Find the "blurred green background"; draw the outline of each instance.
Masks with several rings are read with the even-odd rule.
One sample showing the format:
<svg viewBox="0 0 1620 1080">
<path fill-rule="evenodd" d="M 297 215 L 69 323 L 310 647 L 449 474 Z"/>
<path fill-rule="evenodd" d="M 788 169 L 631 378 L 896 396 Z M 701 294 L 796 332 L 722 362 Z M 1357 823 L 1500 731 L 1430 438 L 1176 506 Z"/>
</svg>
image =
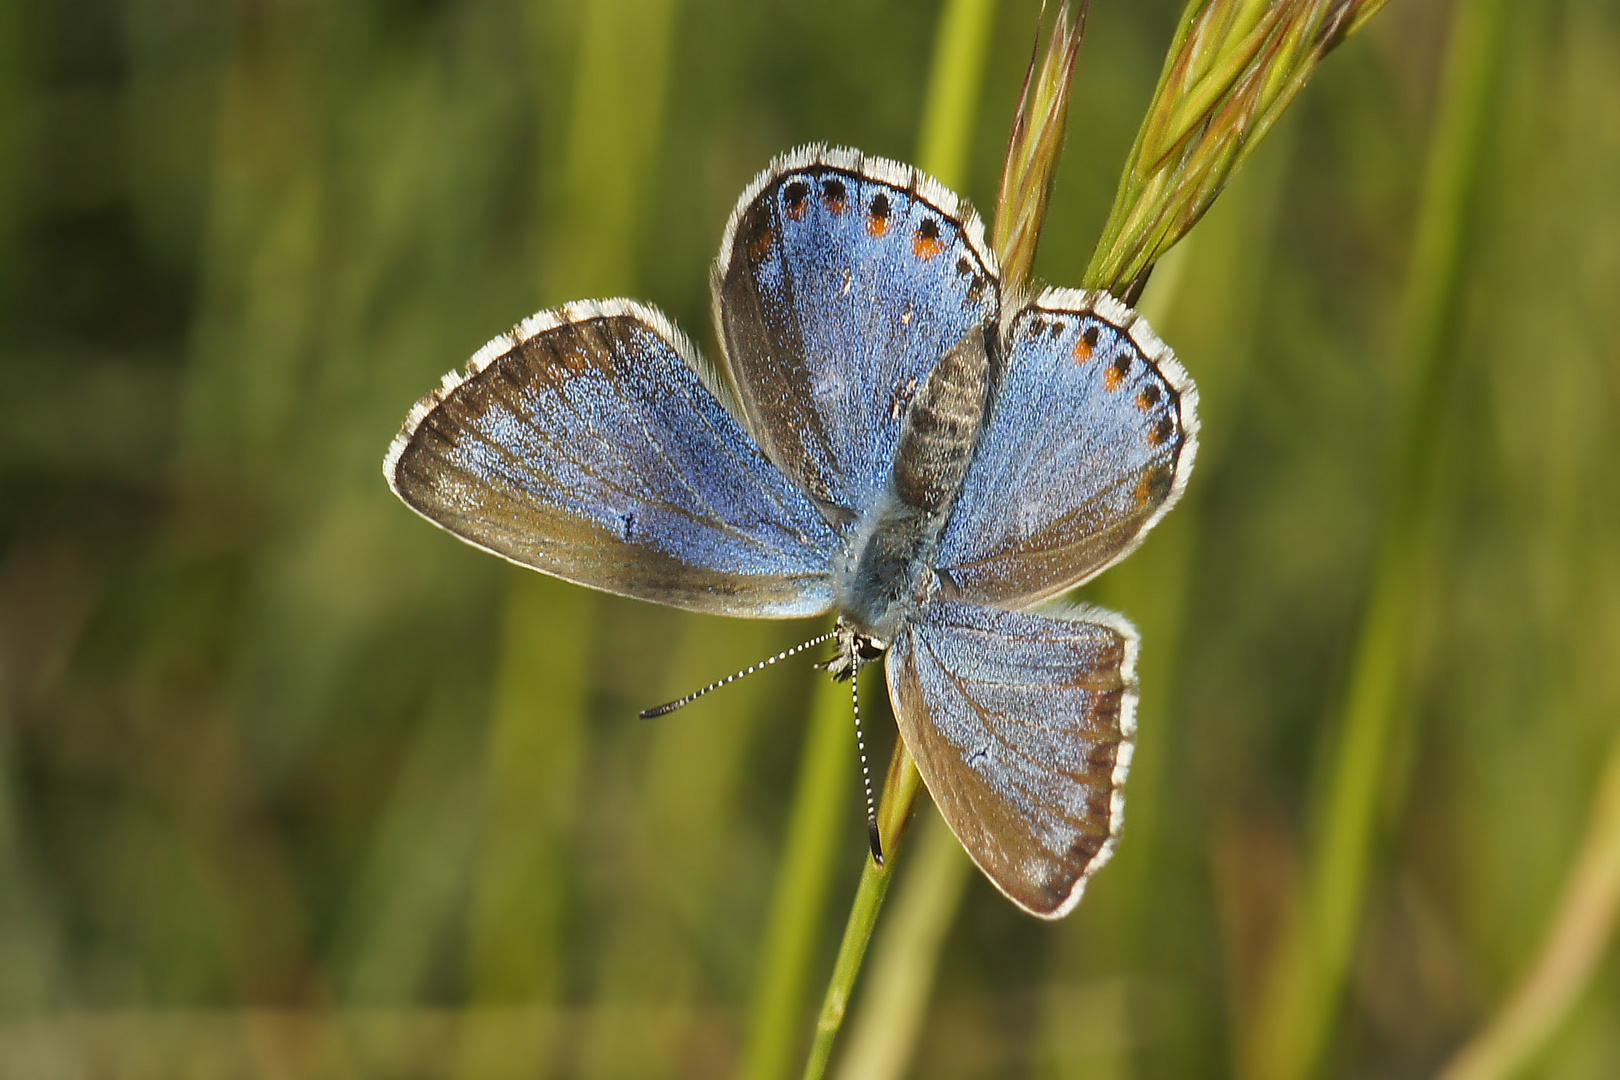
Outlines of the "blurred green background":
<svg viewBox="0 0 1620 1080">
<path fill-rule="evenodd" d="M 808 664 L 785 665 L 656 723 L 633 714 L 809 635 L 808 626 L 706 620 L 562 586 L 467 549 L 399 506 L 378 475 L 381 455 L 411 403 L 484 341 L 531 311 L 578 297 L 625 293 L 658 303 L 711 352 L 707 267 L 734 199 L 772 155 L 812 139 L 913 159 L 940 15 L 938 5 L 732 0 L 0 0 L 0 1075 L 7 1077 L 715 1077 L 743 1062 L 813 687 Z M 1244 1076 L 1268 963 L 1301 888 L 1413 390 L 1396 345 L 1452 13 L 1443 0 L 1399 0 L 1335 53 L 1143 300 L 1204 392 L 1204 448 L 1189 496 L 1132 560 L 1085 590 L 1144 630 L 1142 731 L 1122 851 L 1066 923 L 1037 924 L 974 876 L 949 920 L 911 1074 L 920 1077 Z M 1604 0 L 1509 4 L 1468 187 L 1445 383 L 1421 419 L 1435 439 L 1391 751 L 1379 765 L 1377 835 L 1354 950 L 1322 1076 L 1430 1076 L 1528 968 L 1560 900 L 1620 719 L 1620 5 Z M 1078 282 L 1175 25 L 1179 4 L 1098 0 L 1078 68 L 1069 140 L 1037 272 L 1054 283 Z M 963 189 L 988 212 L 1039 9 L 1033 0 L 995 6 Z M 1531 1067 L 1536 1077 L 1620 1076 L 1620 966 L 1609 956 Z M 851 738 L 838 860 L 803 994 L 805 1036 L 865 848 Z M 872 684 L 878 762 L 894 737 Z"/>
</svg>

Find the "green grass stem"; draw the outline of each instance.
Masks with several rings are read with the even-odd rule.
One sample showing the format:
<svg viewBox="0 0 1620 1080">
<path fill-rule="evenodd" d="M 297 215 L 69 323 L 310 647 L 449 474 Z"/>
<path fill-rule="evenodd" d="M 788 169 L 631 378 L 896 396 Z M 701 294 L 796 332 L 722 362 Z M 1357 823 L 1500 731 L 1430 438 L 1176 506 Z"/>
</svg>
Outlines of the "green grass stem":
<svg viewBox="0 0 1620 1080">
<path fill-rule="evenodd" d="M 1467 227 L 1480 185 L 1509 8 L 1503 0 L 1477 0 L 1455 8 L 1441 98 L 1431 140 L 1398 346 L 1409 391 L 1405 437 L 1395 462 L 1390 504 L 1349 669 L 1344 700 L 1327 766 L 1300 908 L 1284 932 L 1259 1008 L 1245 1073 L 1256 1080 L 1295 1080 L 1315 1074 L 1325 1053 L 1358 933 L 1393 754 L 1402 737 L 1415 606 L 1428 565 L 1429 513 L 1446 390 L 1454 361 L 1450 337 L 1464 273 Z"/>
<path fill-rule="evenodd" d="M 868 854 L 817 1021 L 803 1076 L 805 1080 L 820 1080 L 826 1073 L 877 921 L 892 880 L 901 843 L 922 785 L 920 775 L 903 740 L 897 740 L 885 783 L 879 815 L 880 838 L 887 859 L 880 866 Z"/>
<path fill-rule="evenodd" d="M 837 1073 L 838 1080 L 899 1080 L 908 1073 L 922 1028 L 941 952 L 974 869 L 961 845 L 939 814 L 924 810 L 914 856 L 901 882 L 894 906 L 874 949 L 870 975 Z"/>
</svg>

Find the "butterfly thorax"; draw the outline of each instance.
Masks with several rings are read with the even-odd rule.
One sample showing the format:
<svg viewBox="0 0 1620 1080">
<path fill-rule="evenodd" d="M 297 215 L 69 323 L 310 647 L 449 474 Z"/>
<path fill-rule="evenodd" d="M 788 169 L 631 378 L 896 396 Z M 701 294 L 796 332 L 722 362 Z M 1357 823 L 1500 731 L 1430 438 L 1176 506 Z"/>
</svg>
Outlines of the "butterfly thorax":
<svg viewBox="0 0 1620 1080">
<path fill-rule="evenodd" d="M 927 601 L 935 586 L 934 556 L 951 507 L 965 477 L 983 421 L 989 392 L 993 329 L 976 327 L 946 352 L 908 406 L 886 492 L 861 517 L 837 569 L 835 585 L 840 615 L 859 633 L 885 646 L 918 606 Z"/>
</svg>

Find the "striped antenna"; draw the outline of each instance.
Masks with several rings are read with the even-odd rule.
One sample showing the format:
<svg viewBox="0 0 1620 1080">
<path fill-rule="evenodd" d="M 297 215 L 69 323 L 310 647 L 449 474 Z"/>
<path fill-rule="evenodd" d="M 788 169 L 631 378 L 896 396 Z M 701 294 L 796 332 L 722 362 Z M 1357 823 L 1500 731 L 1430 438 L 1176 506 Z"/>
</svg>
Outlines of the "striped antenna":
<svg viewBox="0 0 1620 1080">
<path fill-rule="evenodd" d="M 833 632 L 827 632 L 706 686 L 685 696 L 659 706 L 643 710 L 639 714 L 640 718 L 647 719 L 664 716 L 689 704 L 711 692 L 823 643 L 833 640 L 837 634 Z"/>
<path fill-rule="evenodd" d="M 865 801 L 870 850 L 875 863 L 880 867 L 884 865 L 881 837 L 871 779 L 868 755 L 861 721 L 859 705 L 858 678 L 860 661 L 856 658 L 850 679 L 857 742 Z"/>
</svg>

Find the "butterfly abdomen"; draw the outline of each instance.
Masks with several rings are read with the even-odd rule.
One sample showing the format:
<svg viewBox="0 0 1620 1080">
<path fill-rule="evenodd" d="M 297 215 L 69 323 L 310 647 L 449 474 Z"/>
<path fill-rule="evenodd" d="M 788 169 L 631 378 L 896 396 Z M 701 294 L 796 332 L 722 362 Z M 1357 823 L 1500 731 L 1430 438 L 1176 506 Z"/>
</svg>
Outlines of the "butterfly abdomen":
<svg viewBox="0 0 1620 1080">
<path fill-rule="evenodd" d="M 964 479 L 982 425 L 988 393 L 992 331 L 975 327 L 944 355 L 910 402 L 905 417 L 886 494 L 865 516 L 855 535 L 836 587 L 841 610 L 861 632 L 887 642 L 916 602 L 920 582 L 932 571 L 932 554 L 951 505 Z"/>
<path fill-rule="evenodd" d="M 960 488 L 982 426 L 988 390 L 991 338 L 982 327 L 973 329 L 944 355 L 909 405 L 897 450 L 891 481 L 892 493 L 903 503 L 927 515 L 943 514 Z"/>
</svg>

